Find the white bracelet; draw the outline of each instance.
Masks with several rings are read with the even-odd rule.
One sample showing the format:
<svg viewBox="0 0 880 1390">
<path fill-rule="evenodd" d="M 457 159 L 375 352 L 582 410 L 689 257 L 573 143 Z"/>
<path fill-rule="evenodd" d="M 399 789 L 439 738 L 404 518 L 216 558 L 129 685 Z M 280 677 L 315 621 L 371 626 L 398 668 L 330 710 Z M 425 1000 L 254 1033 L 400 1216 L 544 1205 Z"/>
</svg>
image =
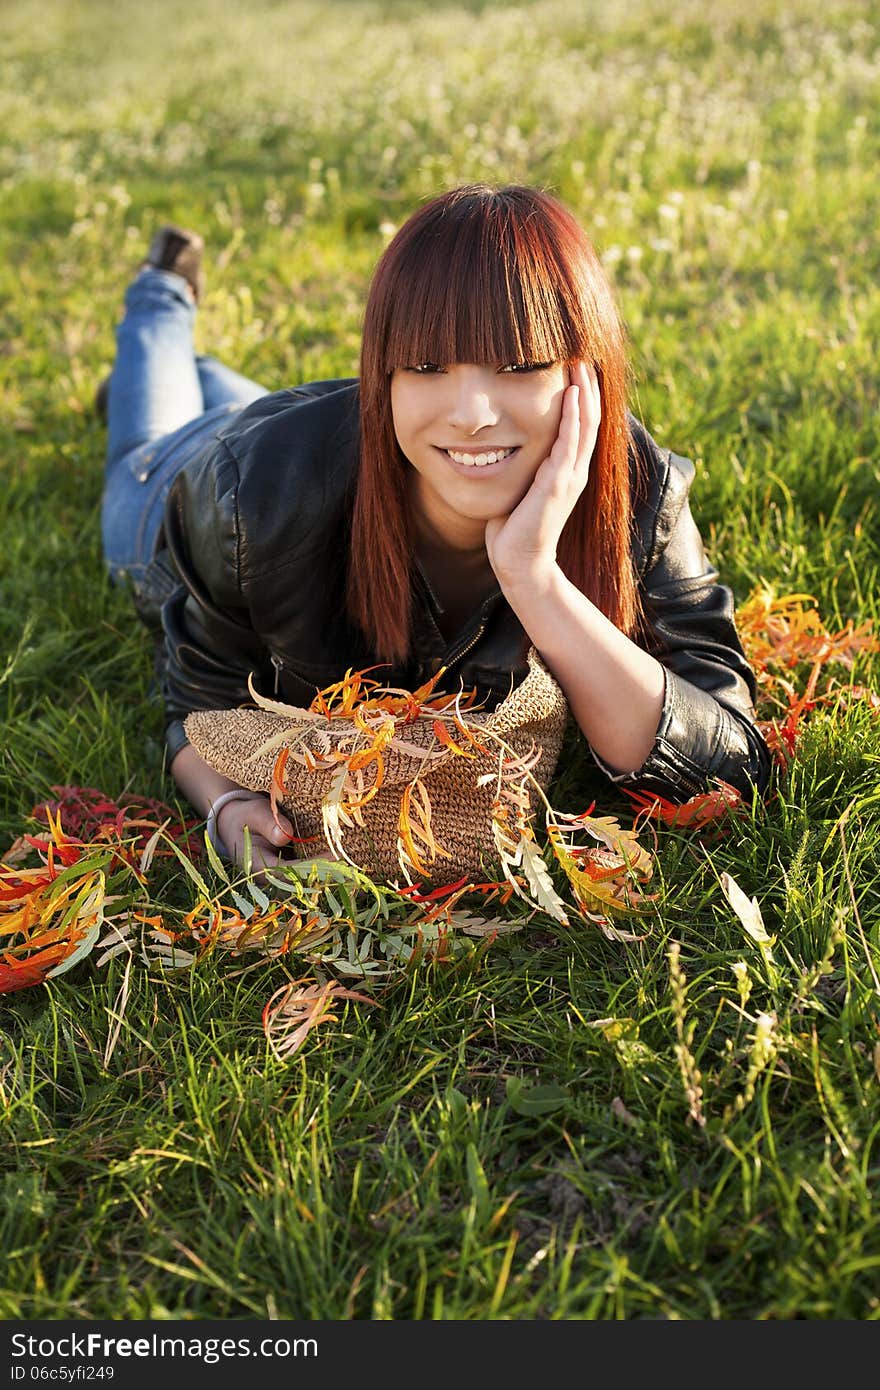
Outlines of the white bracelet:
<svg viewBox="0 0 880 1390">
<path fill-rule="evenodd" d="M 206 837 L 218 854 L 223 858 L 230 859 L 228 851 L 217 833 L 217 819 L 220 811 L 227 802 L 234 800 L 254 799 L 260 794 L 241 788 L 234 788 L 227 791 L 216 798 L 209 810 L 206 823 Z"/>
</svg>

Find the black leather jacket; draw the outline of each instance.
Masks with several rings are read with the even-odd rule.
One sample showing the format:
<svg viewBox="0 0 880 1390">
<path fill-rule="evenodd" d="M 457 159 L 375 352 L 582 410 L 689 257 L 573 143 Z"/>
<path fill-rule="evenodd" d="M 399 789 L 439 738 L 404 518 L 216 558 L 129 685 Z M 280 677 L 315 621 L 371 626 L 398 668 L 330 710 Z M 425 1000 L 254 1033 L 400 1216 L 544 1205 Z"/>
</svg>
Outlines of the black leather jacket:
<svg viewBox="0 0 880 1390">
<path fill-rule="evenodd" d="M 262 692 L 301 706 L 347 671 L 376 665 L 376 655 L 346 616 L 344 598 L 351 504 L 358 449 L 358 382 L 344 379 L 279 391 L 253 403 L 218 433 L 216 440 L 181 470 L 169 494 L 160 551 L 139 595 L 142 617 L 160 610 L 165 645 L 163 691 L 170 720 L 168 750 L 170 759 L 186 741 L 181 720 L 191 709 L 230 708 L 249 701 L 248 673 Z M 733 596 L 707 561 L 687 500 L 694 469 L 690 462 L 658 447 L 638 422 L 631 418 L 632 462 L 641 487 L 634 513 L 633 543 L 647 628 L 640 642 L 660 660 L 666 671 L 665 699 L 655 744 L 640 770 L 617 774 L 595 759 L 616 784 L 685 799 L 718 777 L 748 793 L 767 784 L 771 759 L 754 721 L 755 682 L 735 630 Z M 414 567 L 413 655 L 408 665 L 375 673 L 385 684 L 415 688 L 445 663 L 444 688 L 475 687 L 491 709 L 526 675 L 526 636 L 499 588 L 482 603 L 451 643 L 442 636 L 436 618 L 442 611 L 419 566 Z"/>
</svg>

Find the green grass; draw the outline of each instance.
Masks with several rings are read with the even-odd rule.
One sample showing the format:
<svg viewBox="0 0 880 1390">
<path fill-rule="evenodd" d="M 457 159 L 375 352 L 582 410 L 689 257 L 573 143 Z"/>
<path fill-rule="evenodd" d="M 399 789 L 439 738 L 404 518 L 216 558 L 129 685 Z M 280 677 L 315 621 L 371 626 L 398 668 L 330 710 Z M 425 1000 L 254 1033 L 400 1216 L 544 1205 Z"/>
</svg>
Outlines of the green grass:
<svg viewBox="0 0 880 1390">
<path fill-rule="evenodd" d="M 200 344 L 271 387 L 356 372 L 363 293 L 389 231 L 428 193 L 473 178 L 543 184 L 567 200 L 592 234 L 615 281 L 633 344 L 633 404 L 657 439 L 698 461 L 692 501 L 712 556 L 742 603 L 756 583 L 813 595 L 829 625 L 878 619 L 878 340 L 880 333 L 876 215 L 878 33 L 869 0 L 697 4 L 421 3 L 97 3 L 23 0 L 4 15 L 4 89 L 0 97 L 0 296 L 4 300 L 0 608 L 0 846 L 13 841 L 54 782 L 171 798 L 148 640 L 102 570 L 99 531 L 103 431 L 90 412 L 94 388 L 111 361 L 122 288 L 156 222 L 170 216 L 205 232 L 211 281 L 198 325 Z M 3 997 L 0 1045 L 0 1314 L 2 1318 L 877 1319 L 880 1020 L 880 726 L 866 704 L 812 714 L 791 776 L 722 837 L 658 832 L 658 899 L 644 940 L 627 944 L 538 918 L 487 950 L 410 972 L 381 996 L 382 1009 L 348 1004 L 285 1065 L 266 1048 L 259 1012 L 298 962 L 249 969 L 214 954 L 189 973 L 87 961 L 51 984 Z M 552 800 L 561 809 L 628 813 L 598 776 L 566 759 Z M 720 890 L 725 870 L 761 905 L 773 959 L 745 933 Z M 164 869 L 169 911 L 191 900 L 188 880 Z M 877 658 L 862 658 L 854 679 L 877 685 Z M 700 1097 L 686 1095 L 687 1068 L 699 1070 Z"/>
</svg>

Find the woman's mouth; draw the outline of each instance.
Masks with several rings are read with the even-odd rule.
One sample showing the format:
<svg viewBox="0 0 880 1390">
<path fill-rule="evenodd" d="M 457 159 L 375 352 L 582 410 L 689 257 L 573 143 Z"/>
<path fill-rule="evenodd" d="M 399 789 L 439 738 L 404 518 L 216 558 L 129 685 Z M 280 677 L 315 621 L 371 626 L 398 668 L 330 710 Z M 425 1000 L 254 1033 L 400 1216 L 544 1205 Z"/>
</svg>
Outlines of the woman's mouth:
<svg viewBox="0 0 880 1390">
<path fill-rule="evenodd" d="M 498 447 L 477 452 L 449 449 L 442 450 L 451 461 L 460 467 L 470 470 L 480 470 L 489 469 L 509 459 L 517 450 L 518 446 Z"/>
</svg>

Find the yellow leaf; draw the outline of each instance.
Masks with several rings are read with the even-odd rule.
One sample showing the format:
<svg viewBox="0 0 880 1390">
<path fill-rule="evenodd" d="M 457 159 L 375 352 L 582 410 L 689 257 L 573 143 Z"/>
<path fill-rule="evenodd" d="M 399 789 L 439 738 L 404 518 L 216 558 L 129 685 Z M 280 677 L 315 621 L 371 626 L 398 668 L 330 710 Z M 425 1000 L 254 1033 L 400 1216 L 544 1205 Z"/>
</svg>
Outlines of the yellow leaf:
<svg viewBox="0 0 880 1390">
<path fill-rule="evenodd" d="M 761 913 L 756 897 L 749 899 L 730 874 L 722 871 L 720 878 L 722 890 L 746 932 L 754 941 L 763 946 L 772 946 L 776 940 L 767 933 Z M 772 953 L 768 950 L 767 954 L 772 960 Z"/>
<path fill-rule="evenodd" d="M 568 925 L 568 919 L 563 902 L 556 891 L 546 864 L 538 846 L 532 841 L 523 836 L 520 842 L 521 856 L 521 865 L 534 901 L 539 908 L 564 925 Z"/>
</svg>

